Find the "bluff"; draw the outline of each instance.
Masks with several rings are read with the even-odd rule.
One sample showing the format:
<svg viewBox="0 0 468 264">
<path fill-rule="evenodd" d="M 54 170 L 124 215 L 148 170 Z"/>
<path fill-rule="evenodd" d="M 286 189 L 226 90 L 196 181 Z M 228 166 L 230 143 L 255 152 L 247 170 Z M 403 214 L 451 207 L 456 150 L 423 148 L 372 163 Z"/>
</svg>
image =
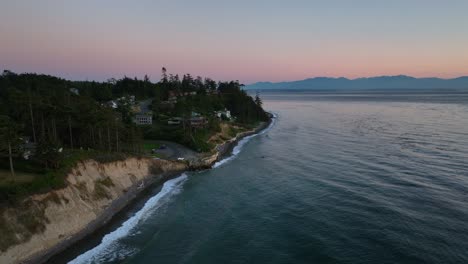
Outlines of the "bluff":
<svg viewBox="0 0 468 264">
<path fill-rule="evenodd" d="M 66 177 L 67 184 L 65 188 L 42 194 L 37 194 L 30 197 L 14 206 L 2 207 L 0 213 L 0 263 L 40 262 L 87 235 L 108 221 L 111 217 L 125 206 L 146 186 L 154 182 L 163 181 L 187 169 L 187 163 L 146 158 L 129 158 L 129 159 L 102 164 L 93 160 L 89 160 L 78 163 Z"/>
</svg>

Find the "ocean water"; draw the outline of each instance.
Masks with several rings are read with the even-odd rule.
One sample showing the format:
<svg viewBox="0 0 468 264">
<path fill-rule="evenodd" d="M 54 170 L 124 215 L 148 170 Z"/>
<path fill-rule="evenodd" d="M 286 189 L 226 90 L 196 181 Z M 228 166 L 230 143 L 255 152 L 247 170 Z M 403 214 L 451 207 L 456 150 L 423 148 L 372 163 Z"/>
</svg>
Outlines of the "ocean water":
<svg viewBox="0 0 468 264">
<path fill-rule="evenodd" d="M 273 126 L 263 133 L 243 140 L 234 150 L 234 156 L 220 162 L 211 170 L 184 174 L 155 189 L 149 198 L 128 212 L 125 217 L 94 244 L 70 257 L 71 263 L 330 263 L 468 263 L 468 94 L 425 93 L 403 94 L 375 93 L 368 92 L 355 94 L 281 93 L 262 93 L 266 108 L 278 115 Z"/>
</svg>

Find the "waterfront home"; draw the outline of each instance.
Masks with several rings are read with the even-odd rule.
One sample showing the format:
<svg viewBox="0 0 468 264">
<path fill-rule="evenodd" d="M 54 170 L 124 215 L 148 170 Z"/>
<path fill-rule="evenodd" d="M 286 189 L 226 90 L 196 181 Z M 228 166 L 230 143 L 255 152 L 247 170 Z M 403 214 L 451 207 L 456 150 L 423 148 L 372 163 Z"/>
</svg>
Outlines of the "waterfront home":
<svg viewBox="0 0 468 264">
<path fill-rule="evenodd" d="M 152 123 L 152 117 L 153 117 L 152 113 L 148 112 L 147 113 L 141 114 L 136 114 L 134 118 L 134 122 L 138 125 L 151 125 Z"/>
<path fill-rule="evenodd" d="M 229 110 L 225 109 L 222 111 L 217 111 L 215 112 L 215 116 L 220 119 L 224 119 L 231 120 L 231 114 Z"/>
<path fill-rule="evenodd" d="M 174 118 L 170 118 L 167 123 L 169 124 L 167 125 L 180 125 L 182 121 L 182 118 L 180 117 L 172 117 Z"/>
<path fill-rule="evenodd" d="M 135 108 L 136 104 L 135 103 L 135 96 L 131 95 L 129 96 L 125 96 L 118 98 L 114 100 L 111 100 L 106 103 L 106 105 L 114 109 L 117 109 L 119 105 L 130 105 L 134 112 L 139 112 L 139 110 Z"/>
<path fill-rule="evenodd" d="M 151 102 L 152 104 L 152 99 L 148 99 L 140 102 L 138 102 L 132 110 L 136 113 L 134 118 L 134 122 L 138 125 L 152 125 L 153 113 L 150 108 Z"/>
<path fill-rule="evenodd" d="M 69 91 L 74 94 L 77 95 L 79 95 L 79 90 L 76 88 L 70 88 Z"/>
<path fill-rule="evenodd" d="M 203 127 L 208 123 L 205 117 L 201 116 L 200 114 L 196 112 L 192 112 L 191 117 L 189 120 L 191 127 Z"/>
<path fill-rule="evenodd" d="M 193 127 L 204 127 L 207 123 L 207 122 L 206 118 L 205 118 L 201 116 L 197 117 L 194 117 L 190 118 L 190 125 Z"/>
</svg>

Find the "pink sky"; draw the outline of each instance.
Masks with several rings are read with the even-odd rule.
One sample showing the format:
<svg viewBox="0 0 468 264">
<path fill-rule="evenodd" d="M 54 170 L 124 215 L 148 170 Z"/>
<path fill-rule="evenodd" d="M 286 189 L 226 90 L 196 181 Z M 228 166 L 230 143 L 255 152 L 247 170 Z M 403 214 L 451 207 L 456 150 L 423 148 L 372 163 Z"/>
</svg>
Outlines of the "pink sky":
<svg viewBox="0 0 468 264">
<path fill-rule="evenodd" d="M 286 9 L 280 5 L 260 5 L 249 8 L 242 4 L 217 6 L 214 2 L 202 1 L 201 5 L 207 5 L 205 9 L 193 9 L 169 3 L 163 8 L 148 1 L 146 6 L 129 6 L 126 2 L 116 1 L 114 6 L 89 2 L 66 4 L 59 1 L 47 0 L 48 5 L 24 2 L 0 4 L 0 34 L 2 38 L 0 50 L 0 69 L 8 69 L 17 72 L 35 72 L 56 75 L 71 79 L 105 80 L 112 77 L 119 78 L 124 75 L 141 77 L 148 73 L 157 82 L 163 65 L 171 73 L 199 75 L 221 80 L 237 79 L 243 82 L 295 80 L 319 76 L 355 78 L 382 75 L 396 75 L 403 74 L 418 77 L 436 77 L 449 78 L 468 75 L 468 35 L 460 32 L 468 32 L 467 4 L 460 2 L 451 8 L 441 7 L 431 0 L 425 9 L 415 5 L 395 4 L 393 8 L 383 6 L 337 9 L 331 4 L 320 3 L 319 8 L 303 3 L 304 7 Z"/>
</svg>

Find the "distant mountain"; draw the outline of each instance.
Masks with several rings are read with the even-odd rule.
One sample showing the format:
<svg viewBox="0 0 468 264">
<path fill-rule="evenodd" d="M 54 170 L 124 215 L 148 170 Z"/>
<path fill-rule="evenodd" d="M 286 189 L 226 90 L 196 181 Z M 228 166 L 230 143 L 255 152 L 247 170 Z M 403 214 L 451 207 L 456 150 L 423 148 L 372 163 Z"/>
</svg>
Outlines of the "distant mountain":
<svg viewBox="0 0 468 264">
<path fill-rule="evenodd" d="M 245 86 L 245 89 L 250 90 L 267 90 L 265 89 L 281 90 L 285 89 L 290 90 L 341 90 L 346 89 L 359 90 L 382 89 L 382 90 L 399 89 L 445 89 L 468 90 L 468 76 L 451 79 L 431 78 L 418 78 L 402 75 L 396 76 L 382 76 L 366 78 L 348 79 L 343 77 L 339 78 L 320 77 L 312 78 L 296 81 L 271 83 L 273 82 L 260 82 Z"/>
</svg>

